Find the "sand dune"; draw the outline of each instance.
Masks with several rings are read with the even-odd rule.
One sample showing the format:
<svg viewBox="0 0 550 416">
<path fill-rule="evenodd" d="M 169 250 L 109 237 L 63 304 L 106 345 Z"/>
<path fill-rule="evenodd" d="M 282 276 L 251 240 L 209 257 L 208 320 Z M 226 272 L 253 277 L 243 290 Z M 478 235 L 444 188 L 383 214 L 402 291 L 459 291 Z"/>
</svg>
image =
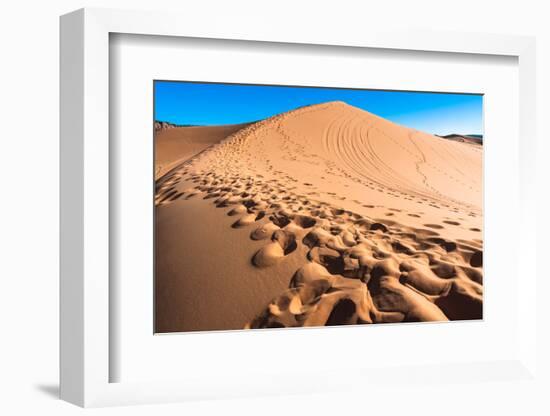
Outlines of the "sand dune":
<svg viewBox="0 0 550 416">
<path fill-rule="evenodd" d="M 478 145 L 481 146 L 483 142 L 483 138 L 480 136 L 469 135 L 449 134 L 450 135 L 439 136 L 446 139 L 451 140 L 467 143 L 474 145 Z"/>
<path fill-rule="evenodd" d="M 156 181 L 156 332 L 373 323 L 412 321 L 439 321 L 482 318 L 483 289 L 482 254 L 482 146 L 437 137 L 398 125 L 339 101 L 301 108 L 243 127 L 190 158 L 188 153 L 181 155 L 170 170 Z M 157 154 L 170 154 L 165 141 L 156 141 Z"/>
<path fill-rule="evenodd" d="M 195 155 L 231 134 L 248 125 L 244 124 L 216 126 L 193 126 L 185 127 L 173 125 L 166 123 L 156 123 L 155 134 L 155 178 L 158 179 L 168 171 L 174 164 L 181 160 L 185 160 Z"/>
</svg>

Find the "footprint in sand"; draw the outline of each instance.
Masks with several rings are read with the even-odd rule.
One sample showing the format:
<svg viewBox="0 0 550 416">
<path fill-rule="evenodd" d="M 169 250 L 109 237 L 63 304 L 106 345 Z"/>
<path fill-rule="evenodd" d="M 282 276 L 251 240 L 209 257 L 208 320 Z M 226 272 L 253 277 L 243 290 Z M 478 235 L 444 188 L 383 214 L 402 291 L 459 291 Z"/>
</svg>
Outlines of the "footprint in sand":
<svg viewBox="0 0 550 416">
<path fill-rule="evenodd" d="M 239 228 L 247 226 L 252 224 L 257 221 L 261 219 L 265 216 L 265 212 L 261 211 L 260 213 L 254 213 L 245 215 L 238 220 L 234 223 L 232 225 L 233 228 Z"/>
<path fill-rule="evenodd" d="M 273 214 L 269 219 L 277 226 L 282 228 L 289 224 L 291 220 L 285 215 L 277 214 Z"/>
<path fill-rule="evenodd" d="M 285 256 L 295 251 L 297 247 L 296 238 L 294 234 L 285 230 L 276 230 L 272 236 L 272 242 L 261 248 L 253 257 L 252 262 L 256 267 L 267 267 L 276 263 Z"/>
<path fill-rule="evenodd" d="M 370 226 L 370 230 L 375 231 L 381 231 L 384 233 L 385 233 L 389 230 L 388 229 L 384 224 L 380 223 L 374 223 Z"/>
<path fill-rule="evenodd" d="M 281 228 L 272 222 L 268 222 L 263 225 L 255 230 L 251 233 L 250 238 L 253 240 L 262 240 L 264 239 L 271 238 L 274 232 L 280 229 Z"/>
<path fill-rule="evenodd" d="M 323 266 L 327 269 L 329 273 L 334 274 L 342 274 L 344 271 L 344 263 L 343 258 L 339 252 L 333 249 L 326 247 L 321 247 L 315 246 L 309 251 L 308 255 L 308 259 Z"/>
<path fill-rule="evenodd" d="M 476 251 L 472 256 L 470 259 L 470 265 L 473 267 L 482 267 L 483 265 L 483 255 L 482 251 Z"/>
<path fill-rule="evenodd" d="M 443 224 L 444 223 L 451 225 L 459 226 L 460 224 L 459 222 L 447 220 L 443 220 Z"/>
<path fill-rule="evenodd" d="M 310 228 L 314 226 L 316 224 L 317 220 L 311 217 L 304 215 L 295 215 L 293 218 L 293 222 L 300 227 L 305 228 Z"/>
<path fill-rule="evenodd" d="M 443 229 L 444 227 L 438 224 L 424 224 L 424 226 L 429 228 L 436 229 Z"/>
<path fill-rule="evenodd" d="M 238 206 L 230 210 L 227 215 L 231 216 L 243 214 L 247 213 L 247 209 L 246 206 L 242 205 L 238 205 Z"/>
</svg>

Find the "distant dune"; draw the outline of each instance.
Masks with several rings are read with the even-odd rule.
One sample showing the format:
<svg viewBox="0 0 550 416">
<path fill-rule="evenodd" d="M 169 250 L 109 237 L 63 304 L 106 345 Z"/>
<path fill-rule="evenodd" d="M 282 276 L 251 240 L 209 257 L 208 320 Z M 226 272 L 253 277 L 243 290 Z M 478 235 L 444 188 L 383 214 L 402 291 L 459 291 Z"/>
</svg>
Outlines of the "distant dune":
<svg viewBox="0 0 550 416">
<path fill-rule="evenodd" d="M 155 126 L 155 166 L 156 178 L 160 177 L 171 167 L 174 162 L 185 160 L 193 156 L 249 124 L 228 125 L 208 127 L 194 126 L 184 127 L 164 122 L 157 122 Z"/>
<path fill-rule="evenodd" d="M 447 135 L 437 136 L 450 140 L 451 140 L 468 143 L 472 144 L 481 145 L 483 144 L 483 137 L 480 135 L 466 135 L 454 134 L 451 134 Z"/>
<path fill-rule="evenodd" d="M 483 309 L 482 228 L 482 146 L 438 137 L 404 127 L 342 102 L 331 102 L 297 109 L 249 125 L 210 127 L 184 127 L 161 130 L 156 137 L 158 179 L 156 185 L 156 277 L 155 284 L 156 332 L 167 332 L 423 321 L 439 321 L 481 318 Z"/>
</svg>

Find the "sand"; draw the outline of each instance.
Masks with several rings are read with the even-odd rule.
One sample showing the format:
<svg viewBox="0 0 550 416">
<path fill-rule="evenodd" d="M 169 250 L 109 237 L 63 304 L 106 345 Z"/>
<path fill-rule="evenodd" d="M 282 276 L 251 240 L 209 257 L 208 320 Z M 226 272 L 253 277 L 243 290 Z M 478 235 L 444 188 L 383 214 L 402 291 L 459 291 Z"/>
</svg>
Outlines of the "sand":
<svg viewBox="0 0 550 416">
<path fill-rule="evenodd" d="M 155 130 L 155 180 L 162 176 L 176 164 L 181 162 L 194 156 L 210 146 L 219 142 L 224 138 L 246 126 L 247 124 L 228 125 L 207 127 L 197 126 L 185 127 L 181 127 L 164 123 L 156 123 Z"/>
<path fill-rule="evenodd" d="M 178 127 L 178 135 L 189 142 L 178 141 L 172 128 L 160 131 L 156 138 L 156 155 L 163 155 L 156 186 L 156 255 L 155 292 L 156 332 L 164 332 L 456 320 L 482 318 L 483 301 L 482 226 L 482 144 L 450 140 L 404 127 L 339 101 L 299 108 L 249 125 L 228 127 Z"/>
</svg>

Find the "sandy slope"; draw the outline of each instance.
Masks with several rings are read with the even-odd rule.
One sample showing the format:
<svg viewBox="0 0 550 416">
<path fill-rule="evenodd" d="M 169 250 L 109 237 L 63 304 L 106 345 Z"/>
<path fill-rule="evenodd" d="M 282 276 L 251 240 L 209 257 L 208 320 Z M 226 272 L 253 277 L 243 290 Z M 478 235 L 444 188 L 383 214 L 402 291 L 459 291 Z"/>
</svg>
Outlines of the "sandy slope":
<svg viewBox="0 0 550 416">
<path fill-rule="evenodd" d="M 267 327 L 324 325 L 482 318 L 482 146 L 448 140 L 402 127 L 344 103 L 332 102 L 294 110 L 245 127 L 191 159 L 180 158 L 181 163 L 157 181 L 156 328 L 159 332 Z"/>
<path fill-rule="evenodd" d="M 244 127 L 249 124 L 238 124 L 236 125 L 229 125 L 206 127 L 201 126 L 181 127 L 176 126 L 155 131 L 155 165 L 156 179 L 160 177 L 164 174 L 173 166 L 174 162 L 181 160 L 185 160 L 197 154 L 213 144 L 217 143 L 224 138 Z"/>
</svg>

